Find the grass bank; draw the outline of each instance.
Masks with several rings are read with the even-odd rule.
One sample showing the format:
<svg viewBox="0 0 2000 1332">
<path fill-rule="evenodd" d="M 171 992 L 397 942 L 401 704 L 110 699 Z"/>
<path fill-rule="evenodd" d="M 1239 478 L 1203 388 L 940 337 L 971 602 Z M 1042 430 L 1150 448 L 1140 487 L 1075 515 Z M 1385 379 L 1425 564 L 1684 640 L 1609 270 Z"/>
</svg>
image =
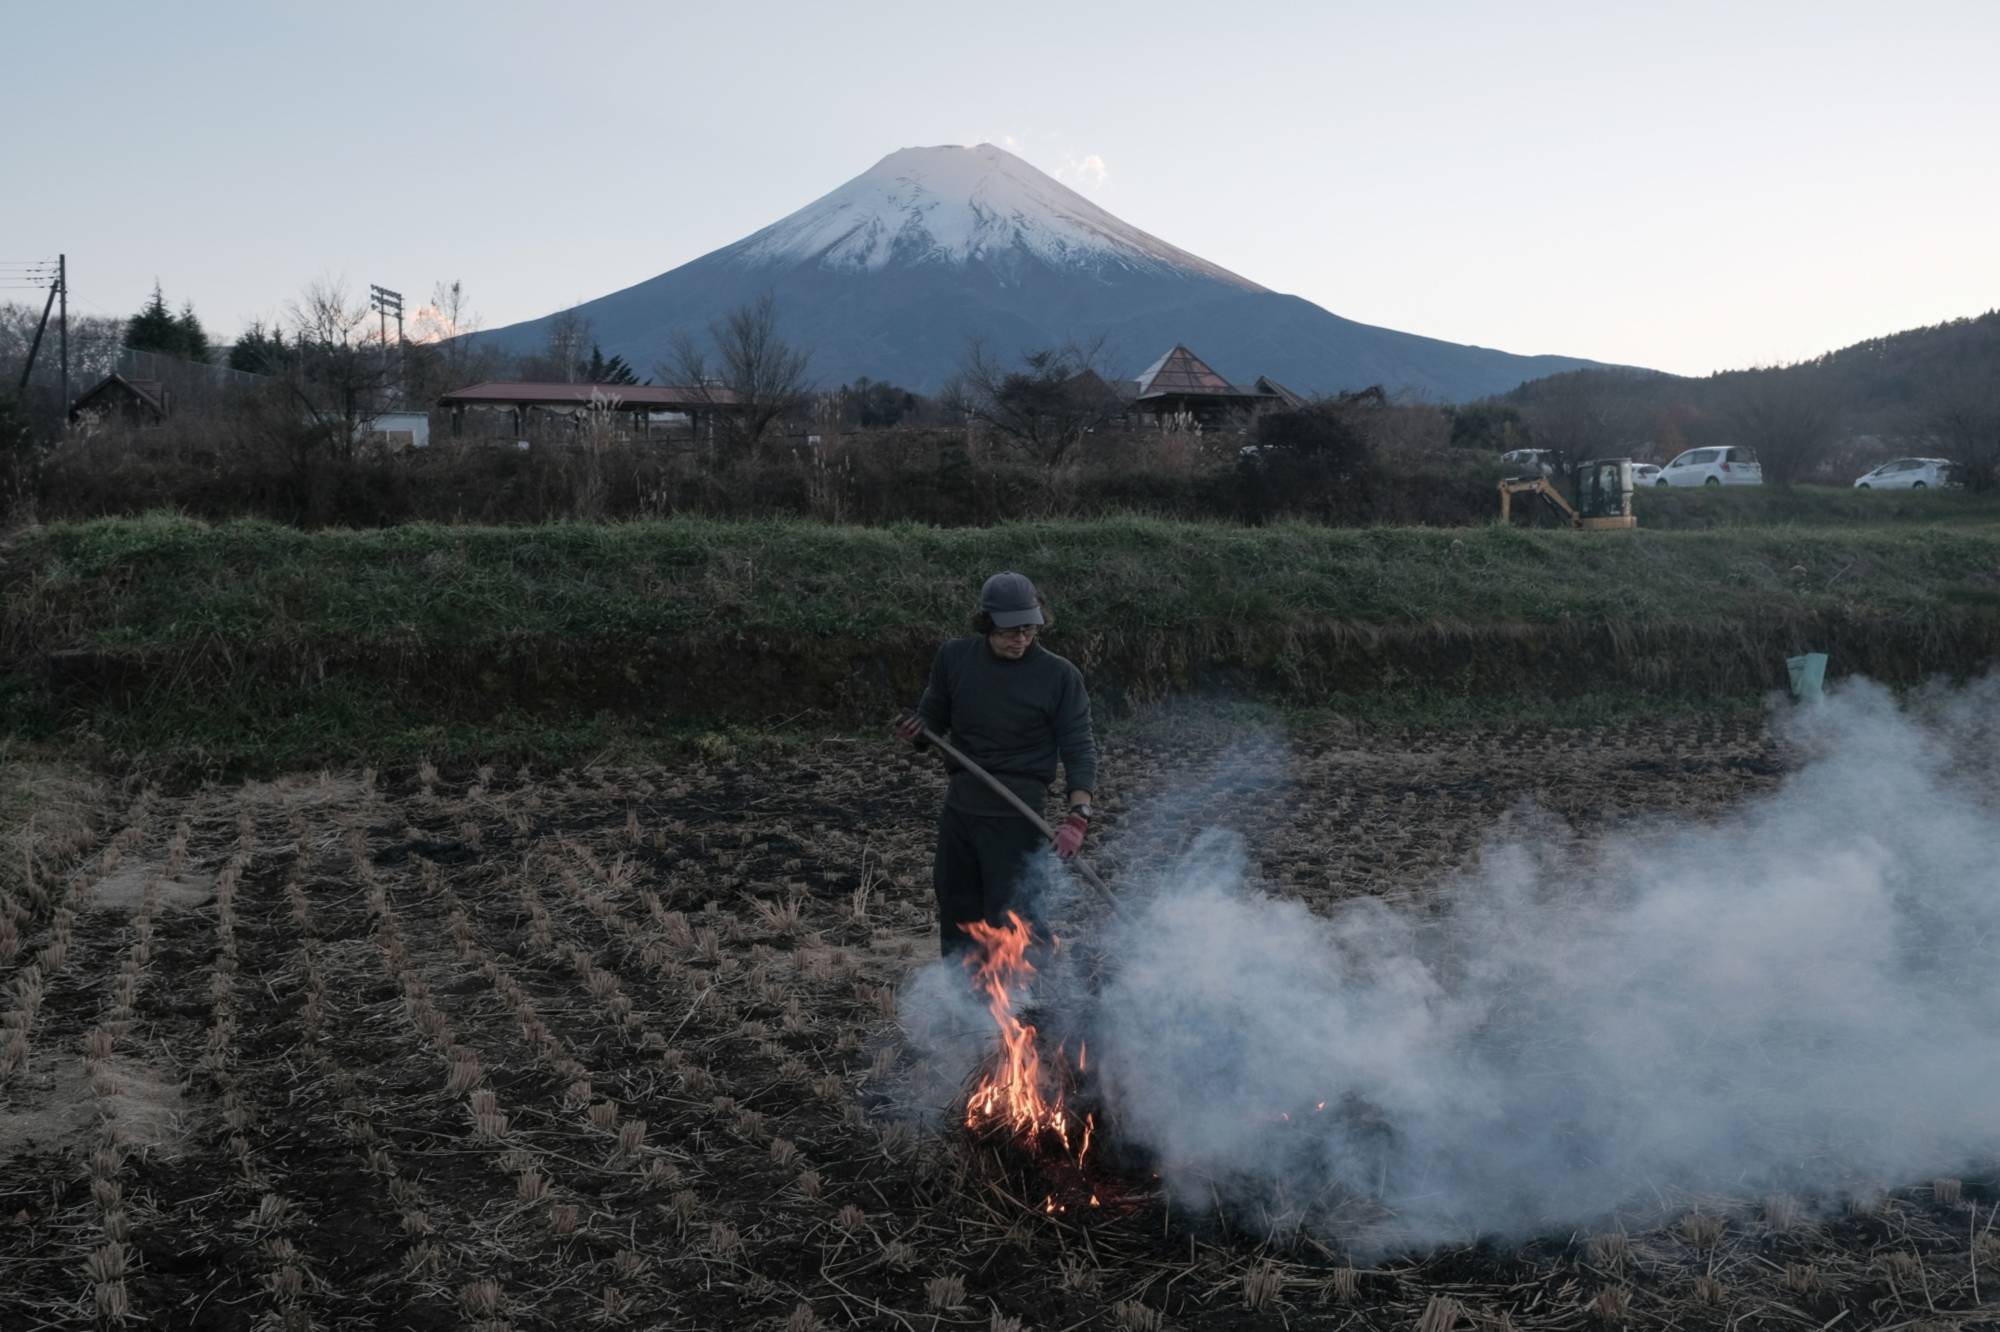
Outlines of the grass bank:
<svg viewBox="0 0 2000 1332">
<path fill-rule="evenodd" d="M 1634 495 L 1634 509 L 1642 525 L 1660 530 L 1690 531 L 1739 526 L 1820 526 L 1864 524 L 2000 524 L 2000 494 L 1975 495 L 1960 491 L 1916 490 L 1862 491 L 1850 487 L 1796 486 L 1786 490 L 1766 486 L 1643 488 Z"/>
<path fill-rule="evenodd" d="M 1049 645 L 1078 661 L 1109 705 L 1186 692 L 1237 692 L 1313 707 L 1329 700 L 1435 699 L 1439 709 L 1486 707 L 1491 698 L 1576 699 L 1602 693 L 1691 698 L 1749 694 L 1782 682 L 1782 656 L 1808 647 L 1833 652 L 1835 667 L 1895 680 L 1982 669 L 2000 650 L 2000 523 L 1758 527 L 1595 534 L 1501 529 L 1246 528 L 1133 519 L 957 529 L 704 521 L 500 528 L 426 526 L 308 533 L 272 524 L 155 516 L 29 529 L 0 547 L 0 706 L 16 734 L 50 736 L 86 730 L 145 753 L 198 742 L 260 765 L 347 751 L 373 737 L 463 753 L 534 746 L 594 725 L 607 745 L 632 728 L 664 736 L 719 723 L 854 722 L 915 696 L 938 637 L 961 631 L 977 581 L 997 567 L 1019 568 L 1043 583 L 1058 617 Z"/>
</svg>

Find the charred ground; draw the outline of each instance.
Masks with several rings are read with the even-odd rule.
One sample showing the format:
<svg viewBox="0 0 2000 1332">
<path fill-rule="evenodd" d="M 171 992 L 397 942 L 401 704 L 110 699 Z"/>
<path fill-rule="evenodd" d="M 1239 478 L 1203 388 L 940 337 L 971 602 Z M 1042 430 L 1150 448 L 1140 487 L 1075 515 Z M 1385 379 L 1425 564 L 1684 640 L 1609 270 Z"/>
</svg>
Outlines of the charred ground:
<svg viewBox="0 0 2000 1332">
<path fill-rule="evenodd" d="M 1992 1180 L 1910 1181 L 1860 1209 L 1794 1197 L 1668 1197 L 1596 1230 L 1355 1267 L 1335 1236 L 1164 1206 L 1144 1174 L 1104 1177 L 1106 1207 L 1048 1215 L 1032 1167 L 894 1109 L 928 1072 L 895 1023 L 897 985 L 935 949 L 927 881 L 935 770 L 885 743 L 825 740 L 642 769 L 345 771 L 179 792 L 73 784 L 61 811 L 41 810 L 32 859 L 9 866 L 0 949 L 0 1098 L 0 1326 L 83 1327 L 118 1315 L 154 1327 L 561 1327 L 592 1319 L 650 1327 L 1203 1327 L 1972 1327 L 1999 1277 Z M 1680 720 L 1581 730 L 1517 726 L 1387 729 L 1328 724 L 1291 734 L 1281 780 L 1216 786 L 1202 816 L 1251 833 L 1266 886 L 1317 904 L 1364 892 L 1415 900 L 1514 820 L 1552 820 L 1575 840 L 1615 836 L 1623 820 L 1676 812 L 1698 817 L 1774 785 L 1790 759 L 1755 720 Z M 1126 729 L 1108 744 L 1103 848 L 1163 789 L 1215 756 L 1222 736 Z"/>
</svg>

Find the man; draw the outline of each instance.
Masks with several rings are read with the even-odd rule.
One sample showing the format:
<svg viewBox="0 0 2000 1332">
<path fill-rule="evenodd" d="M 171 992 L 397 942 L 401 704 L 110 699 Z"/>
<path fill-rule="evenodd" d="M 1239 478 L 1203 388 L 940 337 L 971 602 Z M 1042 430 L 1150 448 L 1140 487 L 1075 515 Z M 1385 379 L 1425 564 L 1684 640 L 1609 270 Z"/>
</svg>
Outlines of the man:
<svg viewBox="0 0 2000 1332">
<path fill-rule="evenodd" d="M 1032 581 L 1017 572 L 1001 572 L 987 579 L 980 591 L 973 636 L 947 641 L 937 651 L 928 685 L 915 711 L 904 715 L 894 728 L 903 739 L 923 748 L 922 727 L 947 737 L 969 759 L 1007 786 L 1031 808 L 1043 809 L 1059 758 L 1065 774 L 1067 812 L 1053 843 L 1063 860 L 1076 855 L 1089 826 L 1097 760 L 1088 698 L 1079 669 L 1036 642 L 1052 620 Z M 1020 891 L 1031 855 L 1045 843 L 1040 831 L 972 774 L 953 765 L 940 818 L 933 873 L 942 953 L 949 958 L 973 947 L 964 926 L 974 920 L 1003 925 L 1009 909 L 1020 913 L 1043 943 L 1049 938 L 1036 904 Z"/>
</svg>

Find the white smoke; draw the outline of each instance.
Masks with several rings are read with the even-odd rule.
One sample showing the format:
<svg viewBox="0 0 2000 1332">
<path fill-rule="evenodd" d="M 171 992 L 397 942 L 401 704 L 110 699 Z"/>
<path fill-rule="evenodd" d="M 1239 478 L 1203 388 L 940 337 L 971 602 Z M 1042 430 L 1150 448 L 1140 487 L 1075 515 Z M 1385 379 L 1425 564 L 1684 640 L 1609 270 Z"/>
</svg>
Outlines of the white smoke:
<svg viewBox="0 0 2000 1332">
<path fill-rule="evenodd" d="M 1475 870 L 1401 908 L 1364 898 L 1316 912 L 1258 890 L 1236 835 L 1213 829 L 1127 887 L 1128 924 L 1107 923 L 1110 963 L 1090 1011 L 1090 1044 L 1119 1141 L 1150 1156 L 1171 1194 L 1191 1205 L 1233 1200 L 1281 1223 L 1323 1226 L 1355 1252 L 1524 1235 L 1584 1224 L 1661 1192 L 1801 1190 L 1827 1197 L 1950 1174 L 2000 1147 L 2000 761 L 2000 681 L 1900 707 L 1885 689 L 1859 682 L 1775 722 L 1798 763 L 1773 794 L 1708 814 L 1626 829 L 1584 850 L 1516 840 L 1489 845 Z"/>
</svg>

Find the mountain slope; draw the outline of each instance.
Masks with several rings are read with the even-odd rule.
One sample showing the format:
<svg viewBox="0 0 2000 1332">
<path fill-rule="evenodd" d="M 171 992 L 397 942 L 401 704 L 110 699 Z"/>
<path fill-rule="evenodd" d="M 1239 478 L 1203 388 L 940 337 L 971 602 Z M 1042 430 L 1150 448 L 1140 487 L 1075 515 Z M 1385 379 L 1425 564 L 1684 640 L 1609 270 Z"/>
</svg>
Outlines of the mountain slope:
<svg viewBox="0 0 2000 1332">
<path fill-rule="evenodd" d="M 785 336 L 812 349 L 815 375 L 831 384 L 866 376 L 933 392 L 954 374 L 973 336 L 1004 357 L 1071 339 L 1105 338 L 1106 371 L 1127 376 L 1179 340 L 1238 383 L 1263 373 L 1304 392 L 1324 392 L 1375 384 L 1454 401 L 1505 391 L 1531 378 L 1594 364 L 1575 357 L 1514 355 L 1355 323 L 1299 298 L 1277 293 L 1137 229 L 1003 150 L 986 145 L 903 149 L 819 200 L 733 244 L 579 308 L 606 354 L 618 353 L 644 373 L 661 364 L 680 330 L 702 335 L 712 321 L 767 289 L 776 297 Z M 517 353 L 539 351 L 548 333 L 546 317 L 478 334 L 483 341 Z"/>
</svg>

